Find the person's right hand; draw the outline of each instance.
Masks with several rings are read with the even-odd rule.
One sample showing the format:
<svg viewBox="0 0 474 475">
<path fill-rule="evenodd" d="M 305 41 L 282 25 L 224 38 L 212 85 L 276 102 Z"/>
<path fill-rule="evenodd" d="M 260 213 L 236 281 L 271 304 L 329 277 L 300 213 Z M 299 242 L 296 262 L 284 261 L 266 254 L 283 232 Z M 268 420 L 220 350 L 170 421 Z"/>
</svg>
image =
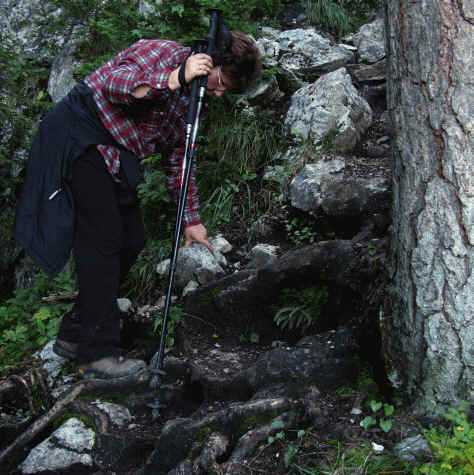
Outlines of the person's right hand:
<svg viewBox="0 0 474 475">
<path fill-rule="evenodd" d="M 202 76 L 209 75 L 213 67 L 213 63 L 212 58 L 208 55 L 204 53 L 199 53 L 189 57 L 185 63 L 186 67 L 185 72 L 185 79 L 187 83 L 191 82 L 194 78 Z"/>
</svg>

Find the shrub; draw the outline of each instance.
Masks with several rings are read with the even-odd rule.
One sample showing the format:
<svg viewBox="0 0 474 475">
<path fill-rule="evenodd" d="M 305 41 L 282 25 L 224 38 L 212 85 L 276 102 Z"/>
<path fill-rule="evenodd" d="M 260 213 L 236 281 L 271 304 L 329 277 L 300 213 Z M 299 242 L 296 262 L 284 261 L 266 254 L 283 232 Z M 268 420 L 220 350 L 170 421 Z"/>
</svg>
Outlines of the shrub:
<svg viewBox="0 0 474 475">
<path fill-rule="evenodd" d="M 52 280 L 42 273 L 38 274 L 30 288 L 15 291 L 14 296 L 0 306 L 0 370 L 4 369 L 6 365 L 16 362 L 30 355 L 41 347 L 57 334 L 57 323 L 61 315 L 71 308 L 71 304 L 59 304 L 45 305 L 41 299 L 45 294 L 54 292 L 63 291 L 72 292 L 75 287 L 71 266 L 69 264 L 59 275 L 56 279 Z"/>
<path fill-rule="evenodd" d="M 441 427 L 434 427 L 423 432 L 430 445 L 433 452 L 433 460 L 418 467 L 413 470 L 414 475 L 424 474 L 439 475 L 445 474 L 462 475 L 470 475 L 474 474 L 474 426 L 468 420 L 464 411 L 468 405 L 463 403 L 459 409 L 450 408 L 444 416 L 447 420 L 451 422 L 449 429 Z"/>
</svg>

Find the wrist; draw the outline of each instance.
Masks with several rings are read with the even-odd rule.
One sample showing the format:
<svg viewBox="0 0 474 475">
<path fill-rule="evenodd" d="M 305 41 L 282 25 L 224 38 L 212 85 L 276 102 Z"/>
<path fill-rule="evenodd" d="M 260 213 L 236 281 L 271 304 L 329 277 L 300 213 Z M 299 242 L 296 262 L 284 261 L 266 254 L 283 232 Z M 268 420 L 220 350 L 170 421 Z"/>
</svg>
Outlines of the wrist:
<svg viewBox="0 0 474 475">
<path fill-rule="evenodd" d="M 178 89 L 180 87 L 179 76 L 178 76 L 180 68 L 177 68 L 169 75 L 168 84 L 169 89 L 174 90 Z"/>
</svg>

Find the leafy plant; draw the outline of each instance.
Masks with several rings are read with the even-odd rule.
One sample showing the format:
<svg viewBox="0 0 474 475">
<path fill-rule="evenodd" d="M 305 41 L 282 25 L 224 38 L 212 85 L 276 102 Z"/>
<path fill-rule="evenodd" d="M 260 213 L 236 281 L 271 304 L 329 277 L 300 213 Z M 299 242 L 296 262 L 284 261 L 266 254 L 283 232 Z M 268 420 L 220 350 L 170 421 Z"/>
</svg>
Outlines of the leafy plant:
<svg viewBox="0 0 474 475">
<path fill-rule="evenodd" d="M 0 306 L 0 370 L 3 370 L 5 366 L 21 360 L 39 349 L 57 334 L 57 323 L 61 315 L 70 309 L 71 304 L 59 304 L 45 305 L 40 298 L 49 292 L 70 291 L 74 289 L 74 281 L 72 275 L 71 265 L 69 264 L 56 279 L 52 280 L 42 273 L 38 274 L 30 288 L 15 291 L 14 296 Z"/>
<path fill-rule="evenodd" d="M 275 315 L 274 320 L 277 325 L 283 330 L 285 329 L 292 330 L 296 328 L 303 330 L 307 329 L 312 323 L 312 316 L 307 310 L 305 305 L 301 305 L 299 306 L 289 307 L 285 307 L 279 310 Z"/>
<path fill-rule="evenodd" d="M 394 411 L 394 406 L 387 403 L 383 403 L 375 400 L 369 400 L 369 406 L 373 415 L 368 415 L 361 421 L 360 425 L 366 430 L 373 426 L 377 424 L 377 419 L 380 427 L 386 433 L 390 431 L 392 427 L 392 421 L 391 417 Z"/>
<path fill-rule="evenodd" d="M 169 309 L 167 325 L 167 331 L 165 343 L 166 348 L 170 348 L 174 347 L 175 337 L 174 337 L 176 329 L 182 321 L 183 316 L 183 312 L 181 308 L 174 306 Z M 156 318 L 154 324 L 154 330 L 157 331 L 157 330 L 162 331 L 163 323 L 163 314 L 160 313 Z"/>
<path fill-rule="evenodd" d="M 327 302 L 328 296 L 328 290 L 326 286 L 319 287 L 321 288 L 311 287 L 302 290 L 294 289 L 283 289 L 280 298 L 280 302 L 291 302 L 291 305 L 286 305 L 277 309 L 274 318 L 275 323 L 282 329 L 286 329 L 290 330 L 297 329 L 302 332 L 310 327 L 317 320 L 320 315 L 322 306 Z"/>
<path fill-rule="evenodd" d="M 425 437 L 429 443 L 433 452 L 433 460 L 413 469 L 414 475 L 424 474 L 439 475 L 448 473 L 455 475 L 470 475 L 474 474 L 474 425 L 468 421 L 465 411 L 467 404 L 463 403 L 458 409 L 450 408 L 444 416 L 451 423 L 448 429 L 441 427 L 434 427 L 424 431 Z"/>
<path fill-rule="evenodd" d="M 311 23 L 335 33 L 340 36 L 344 35 L 350 31 L 350 19 L 344 7 L 336 1 L 330 0 L 308 0 L 307 5 L 307 15 Z"/>
<path fill-rule="evenodd" d="M 302 225 L 300 220 L 296 217 L 292 217 L 290 218 L 286 218 L 282 221 L 289 240 L 298 246 L 304 243 L 314 243 L 316 239 L 317 234 L 312 229 L 309 225 Z"/>
</svg>

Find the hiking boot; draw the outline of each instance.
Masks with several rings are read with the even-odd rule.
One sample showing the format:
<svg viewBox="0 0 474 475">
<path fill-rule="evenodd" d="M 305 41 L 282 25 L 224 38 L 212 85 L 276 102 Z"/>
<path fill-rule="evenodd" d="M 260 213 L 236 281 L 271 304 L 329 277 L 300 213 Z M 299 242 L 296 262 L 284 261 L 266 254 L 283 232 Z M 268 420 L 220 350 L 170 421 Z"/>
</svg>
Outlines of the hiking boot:
<svg viewBox="0 0 474 475">
<path fill-rule="evenodd" d="M 80 366 L 79 371 L 84 379 L 107 379 L 118 378 L 127 376 L 131 376 L 143 370 L 146 366 L 144 361 L 136 359 L 127 359 L 122 356 L 117 357 L 107 357 L 91 362 L 85 363 Z"/>
<path fill-rule="evenodd" d="M 53 351 L 58 355 L 67 359 L 73 360 L 76 359 L 77 355 L 78 343 L 71 342 L 57 338 L 53 346 Z"/>
</svg>

